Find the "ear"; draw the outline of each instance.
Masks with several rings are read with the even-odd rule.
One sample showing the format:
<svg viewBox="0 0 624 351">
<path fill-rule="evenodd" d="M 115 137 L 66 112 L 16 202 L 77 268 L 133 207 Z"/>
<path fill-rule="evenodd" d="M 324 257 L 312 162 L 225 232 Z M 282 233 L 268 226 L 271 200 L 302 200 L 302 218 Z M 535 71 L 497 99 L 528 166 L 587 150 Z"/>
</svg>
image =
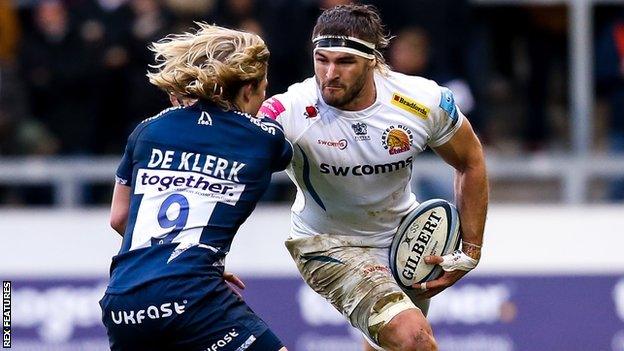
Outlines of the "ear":
<svg viewBox="0 0 624 351">
<path fill-rule="evenodd" d="M 253 85 L 252 83 L 248 83 L 244 85 L 242 89 L 242 94 L 243 100 L 246 104 L 246 102 L 250 101 L 252 95 L 254 90 Z"/>
</svg>

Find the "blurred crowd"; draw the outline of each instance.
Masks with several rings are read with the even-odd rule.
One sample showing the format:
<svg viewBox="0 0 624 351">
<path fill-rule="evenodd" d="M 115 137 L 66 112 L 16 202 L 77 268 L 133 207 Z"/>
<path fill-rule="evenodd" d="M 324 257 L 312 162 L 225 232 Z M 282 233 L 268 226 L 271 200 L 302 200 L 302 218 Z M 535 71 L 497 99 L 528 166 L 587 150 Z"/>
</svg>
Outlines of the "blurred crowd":
<svg viewBox="0 0 624 351">
<path fill-rule="evenodd" d="M 122 153 L 126 137 L 138 122 L 168 106 L 168 97 L 148 83 L 145 74 L 152 59 L 148 45 L 168 34 L 188 31 L 197 20 L 259 33 L 266 40 L 271 51 L 268 94 L 281 92 L 294 82 L 311 75 L 310 32 L 321 9 L 352 1 L 335 0 L 0 0 L 0 156 L 25 155 L 118 155 Z M 378 1 L 361 1 L 377 6 L 393 39 L 385 55 L 394 70 L 433 79 L 453 90 L 462 111 L 468 115 L 487 147 L 513 153 L 569 150 L 568 77 L 568 15 L 565 5 L 478 6 L 465 0 Z M 601 108 L 597 109 L 603 130 L 595 144 L 616 152 L 624 151 L 624 6 L 602 6 L 594 11 L 595 67 L 596 87 Z"/>
<path fill-rule="evenodd" d="M 306 51 L 308 47 L 307 35 L 320 4 L 279 1 L 270 4 L 251 0 L 230 0 L 226 1 L 204 0 L 166 1 L 152 0 L 46 0 L 11 4 L 6 0 L 0 1 L 1 74 L 0 99 L 0 155 L 49 154 L 74 155 L 119 154 L 129 133 L 138 122 L 160 111 L 169 103 L 166 96 L 148 83 L 145 74 L 152 58 L 148 45 L 170 33 L 184 32 L 190 29 L 195 21 L 204 21 L 254 32 L 266 37 L 272 49 L 271 87 L 282 89 L 309 72 Z"/>
</svg>

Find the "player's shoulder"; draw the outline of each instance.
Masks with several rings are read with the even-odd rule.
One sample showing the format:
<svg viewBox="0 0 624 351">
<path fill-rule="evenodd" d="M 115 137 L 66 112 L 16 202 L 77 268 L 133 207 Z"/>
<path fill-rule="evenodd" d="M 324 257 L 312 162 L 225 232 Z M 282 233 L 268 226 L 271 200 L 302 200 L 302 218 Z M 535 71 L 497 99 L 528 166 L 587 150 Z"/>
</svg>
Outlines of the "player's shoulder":
<svg viewBox="0 0 624 351">
<path fill-rule="evenodd" d="M 396 72 L 391 72 L 387 77 L 385 81 L 391 95 L 389 100 L 391 105 L 420 116 L 426 121 L 431 113 L 433 113 L 438 116 L 447 116 L 456 122 L 459 120 L 459 114 L 452 91 L 448 88 L 440 85 L 435 81 L 421 77 L 407 75 Z"/>
<path fill-rule="evenodd" d="M 135 128 L 130 135 L 129 140 L 136 140 L 144 131 L 149 130 L 153 130 L 158 127 L 157 122 L 161 121 L 168 117 L 176 114 L 181 113 L 184 107 L 169 107 L 150 117 L 144 119 L 137 124 Z"/>
<path fill-rule="evenodd" d="M 263 116 L 273 119 L 283 118 L 285 116 L 289 116 L 300 111 L 304 111 L 301 113 L 306 113 L 306 107 L 311 106 L 313 107 L 317 105 L 318 99 L 316 83 L 314 78 L 309 78 L 303 81 L 292 85 L 283 93 L 275 95 L 265 101 L 260 109 L 259 113 Z"/>
<path fill-rule="evenodd" d="M 395 105 L 401 105 L 416 107 L 419 105 L 426 107 L 428 109 L 434 109 L 438 108 L 446 91 L 451 92 L 446 88 L 441 86 L 435 81 L 418 76 L 413 76 L 391 71 L 386 75 L 382 76 L 382 80 L 387 91 L 391 98 L 391 103 Z"/>
<path fill-rule="evenodd" d="M 277 139 L 283 139 L 284 137 L 283 129 L 280 123 L 270 118 L 262 116 L 253 116 L 247 113 L 236 111 L 231 111 L 236 115 L 243 118 L 244 122 L 252 131 L 256 135 L 262 138 Z"/>
<path fill-rule="evenodd" d="M 168 116 L 170 116 L 175 114 L 179 114 L 184 108 L 183 106 L 175 106 L 177 107 L 172 107 L 166 108 L 155 115 L 150 117 L 146 118 L 139 123 L 139 126 L 152 124 L 158 120 Z"/>
</svg>

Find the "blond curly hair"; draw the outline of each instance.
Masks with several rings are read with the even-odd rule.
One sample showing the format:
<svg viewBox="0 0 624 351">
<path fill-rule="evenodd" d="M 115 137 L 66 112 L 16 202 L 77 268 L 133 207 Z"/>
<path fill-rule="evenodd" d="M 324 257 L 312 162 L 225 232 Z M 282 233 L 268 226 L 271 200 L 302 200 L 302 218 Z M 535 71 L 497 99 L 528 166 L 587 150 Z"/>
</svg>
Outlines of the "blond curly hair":
<svg viewBox="0 0 624 351">
<path fill-rule="evenodd" d="M 155 64 L 150 65 L 151 70 L 147 75 L 151 84 L 180 99 L 202 99 L 211 101 L 226 110 L 237 109 L 234 101 L 241 87 L 251 82 L 256 87 L 266 76 L 269 55 L 269 51 L 263 40 L 257 35 L 199 22 L 195 22 L 199 27 L 196 32 L 170 35 L 150 45 L 149 49 L 155 53 Z"/>
</svg>

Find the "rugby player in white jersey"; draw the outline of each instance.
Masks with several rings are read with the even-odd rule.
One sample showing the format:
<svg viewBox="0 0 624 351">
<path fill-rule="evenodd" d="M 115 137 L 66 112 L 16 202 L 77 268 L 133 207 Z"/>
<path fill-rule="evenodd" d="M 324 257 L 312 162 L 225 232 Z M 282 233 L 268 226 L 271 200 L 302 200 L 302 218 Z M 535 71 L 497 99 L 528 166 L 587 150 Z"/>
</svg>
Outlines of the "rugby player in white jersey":
<svg viewBox="0 0 624 351">
<path fill-rule="evenodd" d="M 364 347 L 389 350 L 436 350 L 437 346 L 426 316 L 429 299 L 462 278 L 479 261 L 488 199 L 488 187 L 482 146 L 465 116 L 457 109 L 451 91 L 427 79 L 391 72 L 380 52 L 388 43 L 379 15 L 372 7 L 361 5 L 343 5 L 326 10 L 319 16 L 312 35 L 315 77 L 293 85 L 288 90 L 265 101 L 259 113 L 280 122 L 294 147 L 294 157 L 287 172 L 298 188 L 297 196 L 292 208 L 292 229 L 286 245 L 305 281 L 344 315 L 372 344 Z M 401 219 L 419 204 L 410 188 L 411 167 L 418 167 L 418 154 L 430 146 L 441 158 L 456 169 L 455 193 L 461 221 L 462 241 L 460 263 L 467 263 L 460 269 L 445 271 L 442 276 L 406 293 L 397 284 L 388 269 L 388 249 Z M 443 257 L 432 256 L 425 259 L 430 264 L 442 264 Z"/>
</svg>

